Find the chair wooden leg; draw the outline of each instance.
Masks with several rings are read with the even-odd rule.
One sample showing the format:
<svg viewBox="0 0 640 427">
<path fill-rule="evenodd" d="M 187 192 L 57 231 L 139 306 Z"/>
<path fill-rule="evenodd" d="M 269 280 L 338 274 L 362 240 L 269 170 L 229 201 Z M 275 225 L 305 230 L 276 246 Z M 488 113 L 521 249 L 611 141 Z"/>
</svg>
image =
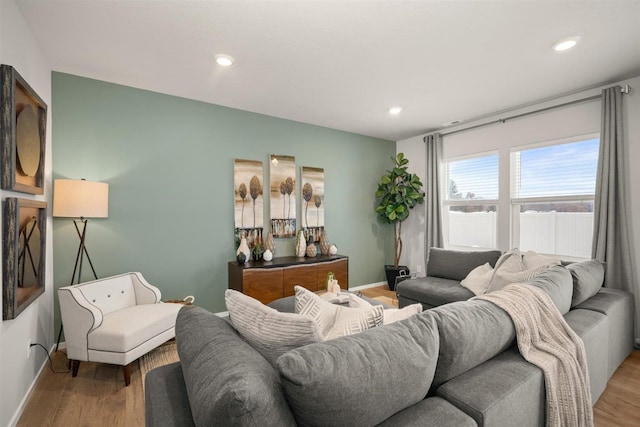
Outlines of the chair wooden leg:
<svg viewBox="0 0 640 427">
<path fill-rule="evenodd" d="M 129 386 L 131 381 L 131 363 L 123 367 L 123 371 L 125 380 L 125 386 Z"/>
<path fill-rule="evenodd" d="M 78 360 L 72 360 L 72 377 L 76 377 L 77 375 L 80 363 L 80 361 Z"/>
</svg>

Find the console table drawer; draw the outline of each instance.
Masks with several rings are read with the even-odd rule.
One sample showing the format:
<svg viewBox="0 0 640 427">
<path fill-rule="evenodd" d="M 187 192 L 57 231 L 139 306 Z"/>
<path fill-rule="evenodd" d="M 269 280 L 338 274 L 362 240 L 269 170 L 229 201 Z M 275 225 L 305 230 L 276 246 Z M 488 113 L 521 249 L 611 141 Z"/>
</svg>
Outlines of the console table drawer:
<svg viewBox="0 0 640 427">
<path fill-rule="evenodd" d="M 290 296 L 295 294 L 294 286 L 298 285 L 303 287 L 312 291 L 318 290 L 318 268 L 314 263 L 313 265 L 301 265 L 284 268 L 283 274 L 284 296 Z"/>
<path fill-rule="evenodd" d="M 243 275 L 243 290 L 242 292 L 260 301 L 265 304 L 274 300 L 281 298 L 283 294 L 283 268 L 276 268 L 274 269 L 253 269 L 245 271 Z"/>
<path fill-rule="evenodd" d="M 326 289 L 326 282 L 328 273 L 332 272 L 337 280 L 341 289 L 348 289 L 349 285 L 348 282 L 348 258 L 325 262 L 318 264 L 317 281 L 318 290 L 322 290 Z"/>
</svg>

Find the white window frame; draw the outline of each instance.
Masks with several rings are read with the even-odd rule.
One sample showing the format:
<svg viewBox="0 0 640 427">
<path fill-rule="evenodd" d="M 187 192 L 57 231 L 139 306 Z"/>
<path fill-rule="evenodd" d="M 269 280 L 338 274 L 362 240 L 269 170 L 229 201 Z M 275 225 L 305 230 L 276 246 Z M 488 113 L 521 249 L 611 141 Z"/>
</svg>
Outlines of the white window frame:
<svg viewBox="0 0 640 427">
<path fill-rule="evenodd" d="M 594 194 L 586 195 L 549 196 L 518 198 L 513 196 L 516 178 L 516 169 L 513 164 L 512 153 L 519 151 L 577 142 L 593 139 L 600 139 L 600 132 L 594 133 L 586 134 L 523 145 L 511 147 L 509 157 L 509 167 L 510 173 L 509 190 L 511 209 L 511 228 L 510 232 L 511 242 L 511 247 L 520 247 L 520 205 L 530 203 L 548 203 L 571 202 L 595 202 L 595 188 Z M 571 260 L 572 259 L 578 260 L 582 258 L 579 258 L 560 254 L 563 259 Z"/>
<path fill-rule="evenodd" d="M 442 176 L 442 187 L 441 191 L 444 196 L 442 200 L 441 212 L 443 231 L 444 247 L 449 249 L 466 250 L 483 250 L 496 249 L 499 245 L 498 236 L 498 232 L 500 221 L 500 215 L 499 198 L 493 199 L 448 199 L 448 188 L 449 184 L 448 163 L 482 157 L 497 156 L 498 160 L 498 196 L 500 193 L 500 167 L 501 157 L 498 150 L 491 150 L 482 152 L 470 154 L 443 159 Z M 496 245 L 494 247 L 455 245 L 450 244 L 449 239 L 449 217 L 448 215 L 449 207 L 456 206 L 468 206 L 470 205 L 491 205 L 495 206 L 496 218 L 496 226 L 494 232 Z"/>
</svg>

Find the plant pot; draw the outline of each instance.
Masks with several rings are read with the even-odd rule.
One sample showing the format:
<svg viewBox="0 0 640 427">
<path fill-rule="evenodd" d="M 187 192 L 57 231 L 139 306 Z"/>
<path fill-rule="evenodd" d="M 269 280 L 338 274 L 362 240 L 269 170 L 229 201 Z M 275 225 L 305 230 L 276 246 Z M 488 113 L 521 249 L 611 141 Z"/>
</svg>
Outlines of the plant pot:
<svg viewBox="0 0 640 427">
<path fill-rule="evenodd" d="M 387 279 L 387 283 L 390 290 L 395 290 L 396 280 L 399 276 L 409 276 L 410 269 L 406 266 L 400 266 L 396 269 L 394 265 L 385 265 L 385 274 Z"/>
</svg>

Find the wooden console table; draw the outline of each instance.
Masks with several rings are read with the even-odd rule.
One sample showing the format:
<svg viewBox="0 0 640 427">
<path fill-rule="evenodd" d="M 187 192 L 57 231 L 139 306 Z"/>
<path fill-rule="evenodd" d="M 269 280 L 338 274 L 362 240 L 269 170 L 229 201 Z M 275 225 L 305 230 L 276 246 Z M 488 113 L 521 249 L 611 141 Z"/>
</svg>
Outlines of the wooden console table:
<svg viewBox="0 0 640 427">
<path fill-rule="evenodd" d="M 239 291 L 256 299 L 265 304 L 283 297 L 294 295 L 294 286 L 299 285 L 313 291 L 325 289 L 327 274 L 333 272 L 341 288 L 348 289 L 348 257 L 340 255 L 320 255 L 311 258 L 283 257 L 274 258 L 270 261 L 252 261 L 241 264 L 234 262 L 228 262 L 228 288 Z"/>
</svg>

